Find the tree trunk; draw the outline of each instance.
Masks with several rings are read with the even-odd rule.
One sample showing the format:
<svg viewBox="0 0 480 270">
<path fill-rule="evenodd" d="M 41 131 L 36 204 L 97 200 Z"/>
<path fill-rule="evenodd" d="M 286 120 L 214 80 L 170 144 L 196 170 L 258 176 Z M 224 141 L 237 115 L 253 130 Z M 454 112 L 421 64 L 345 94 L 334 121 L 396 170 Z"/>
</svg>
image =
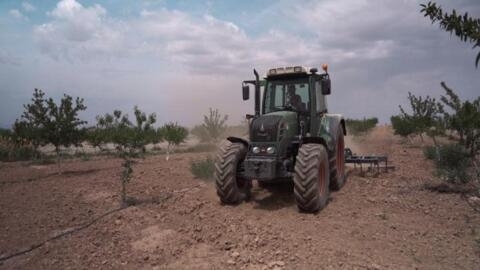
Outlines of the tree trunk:
<svg viewBox="0 0 480 270">
<path fill-rule="evenodd" d="M 55 146 L 56 156 L 57 160 L 57 164 L 58 174 L 62 174 L 61 167 L 61 163 L 60 165 L 61 160 L 60 155 L 60 150 L 59 146 Z"/>
</svg>

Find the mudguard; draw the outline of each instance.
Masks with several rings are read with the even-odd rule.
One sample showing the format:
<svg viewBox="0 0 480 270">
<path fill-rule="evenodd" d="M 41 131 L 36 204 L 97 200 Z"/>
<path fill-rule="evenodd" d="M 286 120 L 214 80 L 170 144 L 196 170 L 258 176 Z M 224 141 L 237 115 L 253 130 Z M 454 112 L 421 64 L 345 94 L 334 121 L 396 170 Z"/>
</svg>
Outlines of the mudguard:
<svg viewBox="0 0 480 270">
<path fill-rule="evenodd" d="M 244 144 L 247 149 L 249 148 L 249 142 L 246 140 L 242 138 L 236 137 L 227 137 L 227 140 L 233 143 L 240 143 Z"/>
<path fill-rule="evenodd" d="M 344 135 L 348 135 L 346 133 L 345 122 L 342 115 L 338 114 L 325 114 L 321 119 L 320 127 L 316 136 L 323 140 L 328 151 L 331 152 L 335 151 L 336 141 L 336 135 L 340 126 L 343 128 Z"/>
</svg>

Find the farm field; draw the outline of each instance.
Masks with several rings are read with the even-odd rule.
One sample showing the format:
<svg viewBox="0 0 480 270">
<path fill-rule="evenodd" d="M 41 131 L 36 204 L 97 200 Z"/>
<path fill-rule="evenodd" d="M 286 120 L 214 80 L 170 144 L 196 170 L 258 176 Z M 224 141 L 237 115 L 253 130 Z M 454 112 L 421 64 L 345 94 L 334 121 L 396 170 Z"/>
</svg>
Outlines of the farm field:
<svg viewBox="0 0 480 270">
<path fill-rule="evenodd" d="M 213 182 L 196 179 L 189 171 L 190 161 L 204 158 L 212 153 L 191 153 L 173 154 L 168 162 L 163 155 L 150 156 L 136 164 L 132 181 L 128 185 L 128 194 L 139 202 L 135 205 L 120 210 L 120 159 L 99 156 L 87 161 L 69 160 L 62 164 L 64 173 L 58 176 L 56 165 L 29 165 L 25 162 L 0 163 L 0 259 L 32 247 L 29 252 L 0 261 L 0 269 L 477 269 L 480 264 L 480 214 L 470 206 L 478 202 L 478 198 L 452 193 L 438 193 L 425 188 L 425 184 L 439 184 L 432 175 L 433 165 L 423 157 L 422 148 L 402 143 L 387 127 L 378 127 L 366 137 L 348 139 L 355 153 L 387 153 L 397 169 L 388 173 L 362 176 L 356 171 L 351 172 L 345 186 L 338 192 L 333 192 L 328 206 L 316 215 L 298 213 L 291 185 L 281 185 L 268 190 L 260 189 L 255 183 L 252 200 L 236 206 L 222 206 L 216 196 Z"/>
</svg>

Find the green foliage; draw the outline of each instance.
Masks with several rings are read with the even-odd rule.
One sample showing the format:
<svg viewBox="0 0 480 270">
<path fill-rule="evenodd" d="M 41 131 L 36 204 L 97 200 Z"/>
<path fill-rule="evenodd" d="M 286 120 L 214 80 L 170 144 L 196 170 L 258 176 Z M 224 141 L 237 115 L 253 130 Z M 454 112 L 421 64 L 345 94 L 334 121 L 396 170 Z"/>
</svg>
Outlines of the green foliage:
<svg viewBox="0 0 480 270">
<path fill-rule="evenodd" d="M 394 130 L 394 134 L 399 135 L 403 137 L 407 137 L 415 133 L 415 126 L 412 121 L 410 121 L 402 115 L 395 115 L 397 116 L 392 116 L 390 120 L 391 120 L 392 127 Z"/>
<path fill-rule="evenodd" d="M 35 89 L 30 104 L 23 105 L 24 107 L 24 111 L 20 119 L 16 120 L 13 126 L 14 139 L 17 144 L 26 144 L 24 143 L 32 144 L 36 150 L 39 146 L 47 144 L 48 140 L 45 132 L 48 116 L 48 107 L 46 103 L 45 94 L 42 90 Z"/>
<path fill-rule="evenodd" d="M 24 111 L 20 119 L 17 119 L 13 127 L 15 141 L 20 144 L 31 144 L 36 151 L 39 145 L 44 145 L 50 143 L 54 145 L 56 151 L 58 164 L 60 167 L 60 146 L 68 147 L 71 145 L 78 145 L 84 138 L 83 130 L 79 128 L 87 122 L 78 118 L 78 113 L 87 109 L 83 102 L 84 100 L 78 97 L 74 101 L 71 96 L 64 94 L 58 106 L 52 98 L 46 98 L 44 92 L 35 88 L 30 104 L 24 105 Z"/>
<path fill-rule="evenodd" d="M 442 8 L 435 3 L 429 2 L 426 4 L 421 4 L 421 13 L 423 13 L 425 17 L 429 17 L 432 23 L 439 22 L 441 30 L 443 29 L 451 34 L 455 34 L 461 41 L 465 42 L 469 42 L 474 44 L 473 48 L 480 47 L 480 19 L 470 17 L 467 12 L 463 16 L 457 13 L 454 9 L 451 14 L 446 13 L 443 12 Z M 476 57 L 475 64 L 477 68 L 480 61 L 480 51 Z"/>
<path fill-rule="evenodd" d="M 0 128 L 0 138 L 7 139 L 11 138 L 13 134 L 13 132 L 9 129 Z"/>
<path fill-rule="evenodd" d="M 199 138 L 203 142 L 215 142 L 219 141 L 224 134 L 227 128 L 226 123 L 228 119 L 228 115 L 221 115 L 218 109 L 209 108 L 209 115 L 204 115 L 203 124 L 196 126 L 192 129 L 191 133 Z"/>
<path fill-rule="evenodd" d="M 206 180 L 210 180 L 213 178 L 214 168 L 214 159 L 209 156 L 203 160 L 191 161 L 190 164 L 190 170 L 193 175 L 197 178 L 203 179 Z"/>
<path fill-rule="evenodd" d="M 145 151 L 146 144 L 157 142 L 161 140 L 160 135 L 154 130 L 153 125 L 156 121 L 156 115 L 152 114 L 148 115 L 140 110 L 135 105 L 134 109 L 135 121 L 133 124 L 129 119 L 127 114 L 123 114 L 120 110 L 116 110 L 111 114 L 106 114 L 103 116 L 97 116 L 97 125 L 91 129 L 89 138 L 93 138 L 94 142 L 100 144 L 108 142 L 114 143 L 116 147 L 116 151 L 123 160 L 122 166 L 121 185 L 122 183 L 121 196 L 122 204 L 127 205 L 129 201 L 127 195 L 126 185 L 130 182 L 133 171 L 134 158 L 142 155 Z"/>
<path fill-rule="evenodd" d="M 468 153 L 465 148 L 461 145 L 457 144 L 450 144 L 446 145 L 443 145 L 438 148 L 438 156 L 435 160 L 435 163 L 438 175 L 445 178 L 448 182 L 457 184 L 458 183 L 466 183 L 470 181 L 471 177 L 468 173 L 468 169 L 471 165 L 471 160 Z"/>
<path fill-rule="evenodd" d="M 426 146 L 423 151 L 425 158 L 429 159 L 427 160 L 432 160 L 432 161 L 436 159 L 438 155 L 438 148 L 433 146 Z"/>
<path fill-rule="evenodd" d="M 357 119 L 346 119 L 346 127 L 349 133 L 353 134 L 354 135 L 360 135 L 364 134 L 368 132 L 376 126 L 379 120 L 375 117 L 371 118 Z"/>
<path fill-rule="evenodd" d="M 478 150 L 478 146 L 480 139 L 480 96 L 472 102 L 468 101 L 461 102 L 460 98 L 442 81 L 441 85 L 446 92 L 446 96 L 441 96 L 441 100 L 446 106 L 450 108 L 452 112 L 444 111 L 444 117 L 448 127 L 457 132 L 460 138 L 460 143 L 466 147 L 470 152 L 473 157 Z"/>
<path fill-rule="evenodd" d="M 184 142 L 188 134 L 188 130 L 184 127 L 181 126 L 174 122 L 170 122 L 161 127 L 158 131 L 158 132 L 164 139 L 168 143 L 167 148 L 167 155 L 166 159 L 168 160 L 169 158 L 170 152 L 174 150 L 174 147 L 179 145 L 180 143 Z"/>
<path fill-rule="evenodd" d="M 401 113 L 400 118 L 403 123 L 406 132 L 410 128 L 414 127 L 414 134 L 419 135 L 423 139 L 423 134 L 425 133 L 432 138 L 437 146 L 436 137 L 444 133 L 444 123 L 441 114 L 443 111 L 443 106 L 437 102 L 435 98 L 427 96 L 424 98 L 420 96 L 417 97 L 409 92 L 408 97 L 410 104 L 412 114 L 406 113 L 402 106 L 399 106 Z"/>
</svg>

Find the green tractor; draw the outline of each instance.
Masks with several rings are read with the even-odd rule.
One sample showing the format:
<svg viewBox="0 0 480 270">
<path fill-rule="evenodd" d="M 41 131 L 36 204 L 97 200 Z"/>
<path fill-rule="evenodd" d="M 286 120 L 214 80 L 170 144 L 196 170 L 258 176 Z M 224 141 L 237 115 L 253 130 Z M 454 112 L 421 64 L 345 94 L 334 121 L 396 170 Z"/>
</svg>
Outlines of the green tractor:
<svg viewBox="0 0 480 270">
<path fill-rule="evenodd" d="M 317 212 L 328 204 L 330 190 L 339 190 L 345 182 L 345 173 L 344 136 L 346 135 L 345 122 L 341 115 L 328 113 L 326 98 L 331 92 L 331 83 L 327 69 L 327 65 L 323 65 L 324 74 L 318 74 L 318 69 L 299 66 L 275 68 L 268 70 L 266 77 L 260 81 L 258 73 L 254 69 L 255 79 L 242 82 L 243 100 L 248 100 L 250 93 L 249 85 L 254 85 L 255 103 L 255 115 L 245 115 L 249 121 L 249 140 L 236 137 L 229 137 L 222 143 L 215 160 L 215 177 L 217 194 L 223 204 L 237 204 L 249 198 L 253 180 L 257 180 L 261 187 L 274 183 L 293 180 L 295 200 L 300 211 L 307 212 Z M 261 99 L 261 87 L 265 88 Z"/>
</svg>

